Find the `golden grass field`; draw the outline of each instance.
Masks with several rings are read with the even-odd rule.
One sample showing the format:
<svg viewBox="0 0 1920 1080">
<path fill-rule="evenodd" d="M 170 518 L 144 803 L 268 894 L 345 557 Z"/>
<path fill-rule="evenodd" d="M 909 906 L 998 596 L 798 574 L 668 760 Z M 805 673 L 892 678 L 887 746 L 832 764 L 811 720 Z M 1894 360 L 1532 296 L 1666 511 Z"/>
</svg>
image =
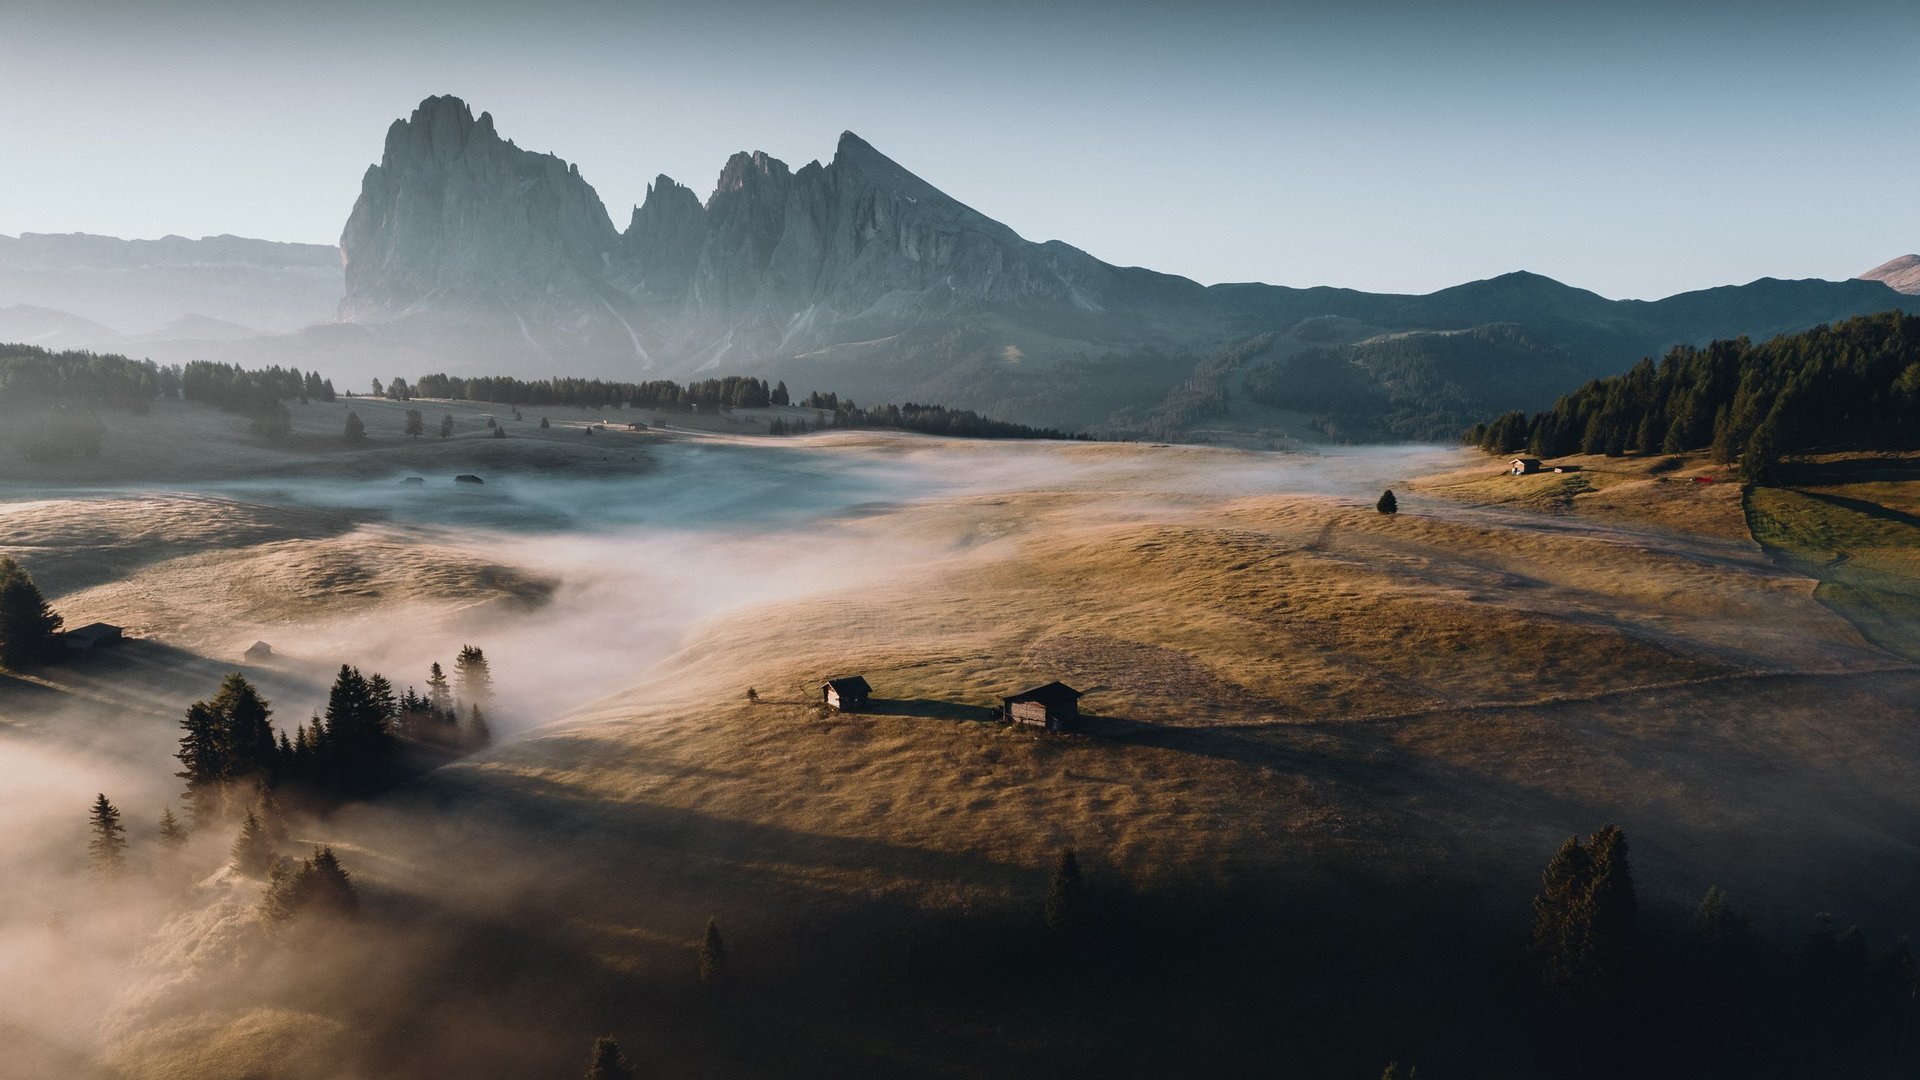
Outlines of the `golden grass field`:
<svg viewBox="0 0 1920 1080">
<path fill-rule="evenodd" d="M 874 434 L 787 439 L 776 452 L 829 477 L 858 466 L 907 477 L 889 496 L 797 525 L 692 530 L 646 596 L 626 596 L 582 556 L 540 558 L 541 544 L 360 509 L 198 489 L 244 471 L 245 439 L 157 463 L 140 490 L 64 489 L 58 476 L 0 512 L 0 546 L 40 577 L 71 622 L 110 618 L 138 632 L 127 660 L 93 660 L 0 688 L 4 735 L 47 744 L 92 703 L 138 698 L 142 754 L 164 753 L 172 719 L 256 635 L 294 644 L 294 661 L 260 674 L 288 724 L 303 717 L 337 662 L 404 669 L 483 637 L 504 688 L 521 672 L 511 739 L 372 804 L 304 824 L 298 839 L 331 842 L 368 891 L 372 908 L 445 939 L 380 967 L 402 998 L 368 1036 L 348 994 L 276 987 L 258 998 L 208 990 L 196 1011 L 129 1004 L 94 1067 L 153 1077 L 332 1076 L 270 1060 L 289 1040 L 375 1075 L 406 1075 L 398 1030 L 410 1024 L 471 1075 L 541 1075 L 532 1063 L 612 1026 L 639 1047 L 671 1045 L 671 1007 L 708 914 L 773 977 L 802 979 L 809 929 L 1033 904 L 1056 851 L 1078 847 L 1094 880 L 1145 893 L 1202 887 L 1304 890 L 1357 873 L 1461 889 L 1522 922 L 1538 865 L 1563 837 L 1612 821 L 1628 829 L 1647 902 L 1684 905 L 1718 883 L 1776 927 L 1823 909 L 1899 932 L 1920 898 L 1913 819 L 1920 806 L 1919 672 L 1900 622 L 1854 620 L 1819 594 L 1833 583 L 1754 541 L 1739 485 L 1705 462 L 1576 460 L 1581 472 L 1515 478 L 1472 451 L 1329 460 L 1326 482 L 1300 483 L 1296 456 L 1130 445 L 949 443 Z M 406 447 L 377 402 L 379 447 L 275 451 L 273 477 L 370 477 L 417 467 L 671 479 L 674 459 L 652 435 L 555 433 Z M 979 1075 L 976 1020 L 956 1013 L 915 1036 L 877 1032 L 851 1014 L 805 1037 L 878 1075 Z M 1758 492 L 1754 504 L 1879 574 L 1914 580 L 1911 480 L 1838 486 L 1891 515 L 1841 544 L 1791 513 L 1809 494 Z M 993 717 L 998 696 L 1056 677 L 1084 690 L 1085 730 L 1060 737 L 1009 729 Z M 870 714 L 830 714 L 815 703 L 821 677 L 865 673 L 879 700 Z M 588 647 L 634 660 L 602 681 L 541 682 L 540 670 Z M 176 960 L 143 977 L 230 989 L 227 969 Z M 714 434 L 673 436 L 733 453 L 768 453 L 713 424 Z M 163 791 L 171 761 L 120 761 Z M 232 882 L 211 881 L 189 903 L 232 903 Z M 97 747 L 109 719 L 89 714 L 75 741 Z M 472 1012 L 455 1040 L 437 994 Z M 1396 517 L 1371 508 L 1387 483 L 1402 495 Z M 214 933 L 176 916 L 155 937 Z M 478 963 L 469 951 L 506 941 L 512 958 Z M 566 620 L 593 595 L 592 621 Z"/>
</svg>

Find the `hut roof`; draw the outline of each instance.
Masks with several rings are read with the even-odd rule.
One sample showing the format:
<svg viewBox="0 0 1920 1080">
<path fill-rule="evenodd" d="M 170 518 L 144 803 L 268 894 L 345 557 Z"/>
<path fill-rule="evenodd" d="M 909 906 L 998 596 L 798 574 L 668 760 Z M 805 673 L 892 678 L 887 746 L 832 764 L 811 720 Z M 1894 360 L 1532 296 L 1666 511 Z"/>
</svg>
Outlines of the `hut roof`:
<svg viewBox="0 0 1920 1080">
<path fill-rule="evenodd" d="M 264 654 L 270 654 L 273 648 L 267 643 L 263 641 L 255 641 L 246 651 L 246 655 L 252 655 L 257 653 Z"/>
<path fill-rule="evenodd" d="M 1024 702 L 1037 702 L 1050 707 L 1075 703 L 1083 693 L 1059 681 L 1054 681 L 1002 699 L 1006 704 L 1014 704 Z"/>
<path fill-rule="evenodd" d="M 93 641 L 120 636 L 123 632 L 121 627 L 103 622 L 93 622 L 71 630 L 66 631 L 66 636 L 80 641 Z"/>
<path fill-rule="evenodd" d="M 823 686 L 832 688 L 838 695 L 871 694 L 871 688 L 865 677 L 856 675 L 833 678 L 826 680 Z"/>
</svg>

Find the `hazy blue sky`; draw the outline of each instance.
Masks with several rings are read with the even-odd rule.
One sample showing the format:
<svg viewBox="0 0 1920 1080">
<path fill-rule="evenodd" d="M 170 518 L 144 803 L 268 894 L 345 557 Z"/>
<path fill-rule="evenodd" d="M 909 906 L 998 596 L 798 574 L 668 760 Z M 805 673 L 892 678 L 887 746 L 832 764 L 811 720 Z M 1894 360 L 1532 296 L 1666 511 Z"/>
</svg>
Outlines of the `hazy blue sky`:
<svg viewBox="0 0 1920 1080">
<path fill-rule="evenodd" d="M 1920 246 L 1920 117 L 1911 83 L 1920 46 L 1920 3 L 1446 2 L 1261 3 L 715 2 L 380 3 L 363 0 L 0 0 L 0 233 L 79 230 L 129 236 L 226 233 L 333 243 L 389 124 L 431 93 L 460 94 L 521 145 L 576 161 L 620 225 L 660 171 L 705 194 L 730 151 L 761 148 L 796 165 L 831 154 L 838 132 L 850 128 L 929 181 L 1033 239 L 1063 239 L 1104 258 L 1214 281 L 1251 280 L 1416 292 L 1523 268 L 1616 296 L 1650 296 L 1767 276 L 1845 277 Z"/>
</svg>

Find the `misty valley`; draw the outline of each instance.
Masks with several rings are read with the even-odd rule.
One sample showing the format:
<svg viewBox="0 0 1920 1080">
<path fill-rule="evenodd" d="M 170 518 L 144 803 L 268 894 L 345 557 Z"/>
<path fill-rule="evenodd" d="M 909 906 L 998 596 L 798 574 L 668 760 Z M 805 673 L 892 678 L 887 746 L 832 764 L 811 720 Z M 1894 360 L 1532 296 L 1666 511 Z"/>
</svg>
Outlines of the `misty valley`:
<svg viewBox="0 0 1920 1080">
<path fill-rule="evenodd" d="M 19 3 L 0 4 L 0 143 L 18 151 L 0 178 L 0 1080 L 915 1080 L 1305 1077 L 1318 1080 L 1894 1080 L 1920 1071 L 1920 273 L 1911 162 L 1898 76 L 1920 38 L 1920 8 L 1863 0 L 1706 13 L 1633 4 L 890 5 Z"/>
</svg>

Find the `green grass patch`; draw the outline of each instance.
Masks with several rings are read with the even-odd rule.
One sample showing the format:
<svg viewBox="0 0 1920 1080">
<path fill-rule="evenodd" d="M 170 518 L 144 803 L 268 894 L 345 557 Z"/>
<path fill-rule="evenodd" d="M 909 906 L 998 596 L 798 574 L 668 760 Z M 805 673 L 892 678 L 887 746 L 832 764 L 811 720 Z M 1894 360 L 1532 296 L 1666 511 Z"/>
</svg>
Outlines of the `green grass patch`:
<svg viewBox="0 0 1920 1080">
<path fill-rule="evenodd" d="M 1920 661 L 1920 556 L 1920 518 L 1861 499 L 1789 489 L 1758 487 L 1749 491 L 1744 504 L 1751 535 L 1777 562 L 1818 579 L 1815 598 L 1853 624 L 1868 640 L 1904 658 Z"/>
</svg>

